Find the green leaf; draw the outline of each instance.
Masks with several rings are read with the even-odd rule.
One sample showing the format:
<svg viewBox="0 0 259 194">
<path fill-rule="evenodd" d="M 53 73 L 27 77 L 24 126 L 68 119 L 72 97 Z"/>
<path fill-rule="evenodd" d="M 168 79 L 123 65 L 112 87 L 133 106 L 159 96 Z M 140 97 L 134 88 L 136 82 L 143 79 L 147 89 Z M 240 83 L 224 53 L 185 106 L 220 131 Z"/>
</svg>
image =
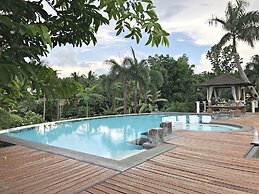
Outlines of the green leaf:
<svg viewBox="0 0 259 194">
<path fill-rule="evenodd" d="M 0 23 L 2 23 L 8 27 L 11 28 L 13 28 L 13 23 L 11 19 L 6 16 L 1 16 L 0 14 Z"/>
</svg>

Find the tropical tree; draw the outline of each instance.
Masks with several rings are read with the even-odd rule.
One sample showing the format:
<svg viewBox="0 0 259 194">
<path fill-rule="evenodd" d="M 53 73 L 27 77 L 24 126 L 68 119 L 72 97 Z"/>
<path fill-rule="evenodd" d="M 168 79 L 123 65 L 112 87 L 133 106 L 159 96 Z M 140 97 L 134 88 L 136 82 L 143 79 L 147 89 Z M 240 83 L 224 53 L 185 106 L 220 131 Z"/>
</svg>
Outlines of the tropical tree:
<svg viewBox="0 0 259 194">
<path fill-rule="evenodd" d="M 148 62 L 151 70 L 155 70 L 152 77 L 154 78 L 153 84 L 157 84 L 160 79 L 161 73 L 163 80 L 162 85 L 160 90 L 161 90 L 162 97 L 166 99 L 170 102 L 185 102 L 193 100 L 192 98 L 195 98 L 195 90 L 193 77 L 194 73 L 192 69 L 195 66 L 188 64 L 188 56 L 184 55 L 180 57 L 176 60 L 168 55 L 156 55 L 148 58 Z M 153 93 L 157 92 L 155 89 Z"/>
<path fill-rule="evenodd" d="M 106 61 L 106 63 L 112 65 L 111 68 L 109 75 L 112 79 L 113 84 L 114 83 L 119 82 L 122 84 L 123 90 L 123 97 L 124 103 L 123 101 L 124 107 L 124 114 L 128 113 L 127 112 L 128 94 L 129 89 L 128 85 L 132 78 L 132 69 L 133 61 L 131 58 L 127 57 L 125 57 L 121 65 L 116 62 L 115 60 L 111 59 Z"/>
<path fill-rule="evenodd" d="M 167 102 L 167 100 L 163 98 L 161 98 L 161 91 L 158 91 L 154 94 L 149 90 L 146 95 L 147 98 L 146 98 L 144 102 L 140 102 L 141 108 L 139 109 L 139 113 L 146 112 L 151 112 L 155 110 L 158 105 L 157 103 L 162 102 Z"/>
<path fill-rule="evenodd" d="M 233 2 L 228 2 L 227 7 L 225 13 L 225 19 L 221 19 L 217 17 L 212 17 L 209 21 L 209 25 L 214 25 L 221 24 L 223 28 L 227 32 L 221 39 L 217 45 L 220 48 L 227 44 L 231 40 L 232 52 L 234 58 L 236 66 L 241 76 L 244 81 L 249 82 L 249 80 L 244 71 L 242 67 L 239 59 L 239 55 L 237 52 L 237 41 L 239 40 L 245 42 L 253 48 L 255 43 L 259 38 L 259 10 L 246 12 L 246 9 L 248 5 L 247 1 L 236 0 L 236 4 L 231 3 Z M 252 92 L 255 98 L 259 99 L 258 94 L 253 86 L 251 86 Z"/>
<path fill-rule="evenodd" d="M 224 73 L 233 73 L 235 66 L 234 57 L 232 53 L 232 46 L 230 45 L 223 48 L 218 48 L 217 45 L 214 45 L 211 49 L 211 50 L 207 52 L 206 59 L 207 57 L 210 61 L 212 65 L 212 71 L 217 75 Z"/>
<path fill-rule="evenodd" d="M 28 66 L 28 58 L 32 60 L 40 61 L 40 56 L 47 55 L 49 48 L 69 44 L 76 46 L 88 45 L 92 43 L 97 44 L 96 34 L 100 27 L 104 25 L 109 25 L 111 21 L 116 21 L 115 29 L 116 35 L 126 32 L 125 38 L 135 39 L 138 43 L 142 37 L 142 33 L 147 33 L 149 37 L 146 44 L 157 45 L 161 44 L 168 45 L 169 43 L 167 37 L 169 34 L 164 30 L 158 22 L 158 18 L 154 10 L 155 9 L 152 0 L 129 1 L 125 0 L 103 0 L 99 1 L 95 0 L 79 0 L 75 1 L 65 0 L 50 0 L 44 1 L 49 6 L 43 6 L 43 1 L 16 0 L 1 0 L 0 7 L 0 83 L 7 84 L 15 77 L 22 77 L 26 79 L 34 76 L 34 66 Z M 52 9 L 48 13 L 47 9 Z"/>
<path fill-rule="evenodd" d="M 76 96 L 78 97 L 78 101 L 81 102 L 85 103 L 86 105 L 86 117 L 90 116 L 89 115 L 89 102 L 92 100 L 102 99 L 105 97 L 100 94 L 99 94 L 94 91 L 96 87 L 97 86 L 93 86 L 93 87 L 84 88 L 86 89 L 82 92 L 79 92 Z"/>
<path fill-rule="evenodd" d="M 134 101 L 133 99 L 134 107 L 134 113 L 137 113 L 138 99 L 138 91 L 142 90 L 143 91 L 147 90 L 149 74 L 149 68 L 148 68 L 146 60 L 141 60 L 139 63 L 138 60 L 136 58 L 133 48 L 131 48 L 132 53 L 133 57 L 133 63 L 131 66 L 131 72 L 132 72 L 131 76 L 133 83 L 133 95 Z"/>
<path fill-rule="evenodd" d="M 256 88 L 259 93 L 259 55 L 254 55 L 252 58 L 251 62 L 247 63 L 245 70 L 246 75 L 248 76 L 251 81 L 256 87 Z"/>
<path fill-rule="evenodd" d="M 114 82 L 114 80 L 112 76 L 110 75 L 103 75 L 99 77 L 101 81 L 100 82 L 101 87 L 102 89 L 105 93 L 106 94 L 110 104 L 109 104 L 106 105 L 106 109 L 104 110 L 109 110 L 106 112 L 111 112 L 115 113 L 116 111 L 117 106 L 116 105 L 116 98 L 121 90 L 121 84 L 117 82 Z M 112 106 L 110 107 L 109 105 L 110 105 Z"/>
</svg>

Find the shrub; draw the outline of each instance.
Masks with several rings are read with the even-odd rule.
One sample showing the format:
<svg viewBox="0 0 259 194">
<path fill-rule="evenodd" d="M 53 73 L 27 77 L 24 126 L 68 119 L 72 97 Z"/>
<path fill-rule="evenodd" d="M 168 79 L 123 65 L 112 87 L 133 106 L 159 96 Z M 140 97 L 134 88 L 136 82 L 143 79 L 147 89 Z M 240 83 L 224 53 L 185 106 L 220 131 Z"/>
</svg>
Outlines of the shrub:
<svg viewBox="0 0 259 194">
<path fill-rule="evenodd" d="M 29 111 L 27 112 L 26 112 L 24 117 L 23 120 L 23 124 L 26 125 L 35 124 L 44 122 L 44 121 L 41 115 L 38 114 L 34 112 L 30 111 Z"/>
<path fill-rule="evenodd" d="M 195 103 L 189 102 L 174 102 L 170 104 L 170 105 L 163 109 L 163 111 L 168 112 L 194 112 L 195 110 Z"/>
<path fill-rule="evenodd" d="M 21 126 L 26 125 L 35 124 L 39 123 L 44 122 L 44 121 L 41 115 L 35 113 L 31 111 L 26 112 L 24 116 L 25 117 L 18 116 L 20 115 L 10 113 L 1 109 L 0 110 L 0 129 L 6 129 Z"/>
</svg>

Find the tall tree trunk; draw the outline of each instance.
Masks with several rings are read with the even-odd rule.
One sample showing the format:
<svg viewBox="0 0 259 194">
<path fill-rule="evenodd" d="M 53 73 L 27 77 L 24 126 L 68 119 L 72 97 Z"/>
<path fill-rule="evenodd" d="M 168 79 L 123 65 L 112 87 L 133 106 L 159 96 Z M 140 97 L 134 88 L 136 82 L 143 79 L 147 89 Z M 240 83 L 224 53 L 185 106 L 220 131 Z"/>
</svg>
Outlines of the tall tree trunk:
<svg viewBox="0 0 259 194">
<path fill-rule="evenodd" d="M 45 122 L 46 114 L 46 101 L 45 94 L 44 92 L 43 101 L 43 119 Z"/>
<path fill-rule="evenodd" d="M 237 68 L 240 74 L 240 75 L 245 82 L 250 82 L 250 81 L 244 71 L 240 63 L 239 56 L 237 52 L 234 53 L 234 58 L 236 65 Z M 255 86 L 249 86 L 249 90 L 250 88 L 253 96 L 253 98 L 254 98 L 258 100 L 259 100 L 259 97 L 257 92 L 255 88 L 253 87 Z"/>
<path fill-rule="evenodd" d="M 125 79 L 124 81 L 124 114 L 127 114 L 127 88 L 126 84 L 127 84 Z"/>
<path fill-rule="evenodd" d="M 138 90 L 134 89 L 134 113 L 137 113 L 137 91 Z"/>
<path fill-rule="evenodd" d="M 86 103 L 87 104 L 86 111 L 87 111 L 86 114 L 87 119 L 89 115 L 89 109 L 88 100 Z"/>
<path fill-rule="evenodd" d="M 58 97 L 57 106 L 57 120 L 59 120 L 60 111 L 60 107 L 59 109 L 60 105 L 59 106 L 60 103 L 60 99 Z"/>
<path fill-rule="evenodd" d="M 124 92 L 124 114 L 127 114 L 127 91 L 125 87 Z"/>
</svg>

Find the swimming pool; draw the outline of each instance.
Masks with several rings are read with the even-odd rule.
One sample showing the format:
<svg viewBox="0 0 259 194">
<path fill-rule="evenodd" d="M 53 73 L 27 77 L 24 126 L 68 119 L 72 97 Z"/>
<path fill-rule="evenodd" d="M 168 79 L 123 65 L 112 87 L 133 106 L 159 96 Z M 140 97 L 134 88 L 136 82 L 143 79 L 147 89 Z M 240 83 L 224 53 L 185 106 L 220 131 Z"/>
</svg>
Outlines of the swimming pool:
<svg viewBox="0 0 259 194">
<path fill-rule="evenodd" d="M 75 121 L 61 122 L 57 124 L 53 124 L 49 125 L 43 124 L 36 127 L 28 128 L 16 131 L 5 133 L 5 135 L 17 138 L 58 147 L 94 155 L 115 160 L 121 160 L 144 151 L 145 151 L 142 146 L 134 145 L 127 143 L 141 137 L 141 133 L 145 132 L 152 128 L 157 128 L 161 122 L 163 117 L 173 114 L 146 114 L 144 115 L 118 116 L 102 118 L 90 119 Z M 187 124 L 187 130 L 206 131 L 231 131 L 241 129 L 236 127 L 223 125 L 199 124 Z"/>
</svg>

